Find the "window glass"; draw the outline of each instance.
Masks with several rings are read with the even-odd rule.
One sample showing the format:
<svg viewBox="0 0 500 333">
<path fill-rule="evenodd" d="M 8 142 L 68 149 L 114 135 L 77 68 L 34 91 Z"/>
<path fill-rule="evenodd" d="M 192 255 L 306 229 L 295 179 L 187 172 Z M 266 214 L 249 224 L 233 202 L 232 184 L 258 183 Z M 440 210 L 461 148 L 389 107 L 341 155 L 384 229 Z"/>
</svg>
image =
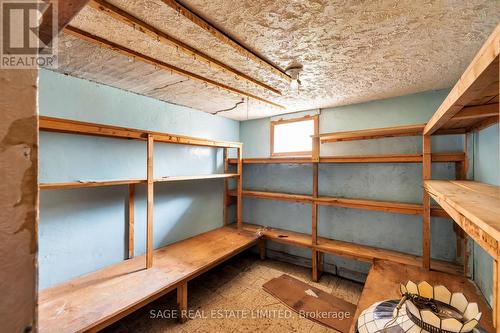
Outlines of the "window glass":
<svg viewBox="0 0 500 333">
<path fill-rule="evenodd" d="M 312 146 L 312 140 L 311 136 L 314 135 L 314 120 L 309 120 L 299 121 L 293 122 L 289 122 L 274 124 L 274 153 L 288 153 L 299 152 L 297 153 L 311 152 Z"/>
</svg>

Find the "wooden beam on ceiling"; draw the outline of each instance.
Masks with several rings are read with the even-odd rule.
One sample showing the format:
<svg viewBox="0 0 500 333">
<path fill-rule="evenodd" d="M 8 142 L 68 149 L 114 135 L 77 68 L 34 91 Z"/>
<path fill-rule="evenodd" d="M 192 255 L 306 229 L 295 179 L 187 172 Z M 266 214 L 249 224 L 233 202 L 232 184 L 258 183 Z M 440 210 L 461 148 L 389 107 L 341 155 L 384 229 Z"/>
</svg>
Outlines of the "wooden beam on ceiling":
<svg viewBox="0 0 500 333">
<path fill-rule="evenodd" d="M 242 97 L 247 97 L 267 104 L 277 108 L 285 109 L 285 107 L 281 105 L 257 96 L 218 82 L 191 72 L 185 70 L 130 49 L 84 31 L 72 26 L 67 26 L 64 31 L 83 40 L 117 52 L 130 58 L 144 62 L 157 67 L 202 83 L 210 85 L 230 92 Z"/>
<path fill-rule="evenodd" d="M 39 29 L 39 38 L 48 46 L 55 36 L 67 26 L 74 16 L 76 16 L 80 11 L 90 0 L 67 0 L 63 1 L 53 0 L 43 0 L 50 6 L 56 6 L 51 9 L 49 7 L 44 11 Z M 57 11 L 57 19 L 56 21 L 57 27 L 52 26 L 54 22 L 53 15 Z"/>
<path fill-rule="evenodd" d="M 256 54 L 211 24 L 207 21 L 178 2 L 174 0 L 160 0 L 164 3 L 197 25 L 211 34 L 220 41 L 230 46 L 243 56 L 255 62 L 264 68 L 284 79 L 289 82 L 292 81 L 291 77 L 278 67 L 262 57 Z"/>
<path fill-rule="evenodd" d="M 111 4 L 104 0 L 91 0 L 88 5 L 93 8 L 139 31 L 164 44 L 175 47 L 180 51 L 189 56 L 202 61 L 223 71 L 234 75 L 236 79 L 242 79 L 256 86 L 267 90 L 278 95 L 283 95 L 280 91 L 239 71 L 190 46 L 183 42 L 169 35 L 154 27 L 125 11 Z"/>
</svg>

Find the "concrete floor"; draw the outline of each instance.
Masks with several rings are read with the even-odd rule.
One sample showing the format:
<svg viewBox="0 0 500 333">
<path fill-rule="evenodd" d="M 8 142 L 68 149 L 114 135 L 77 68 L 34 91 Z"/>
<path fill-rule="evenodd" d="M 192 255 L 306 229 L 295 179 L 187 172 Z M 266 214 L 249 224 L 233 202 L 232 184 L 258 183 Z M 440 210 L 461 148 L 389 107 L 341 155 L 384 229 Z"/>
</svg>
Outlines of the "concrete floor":
<svg viewBox="0 0 500 333">
<path fill-rule="evenodd" d="M 352 303 L 357 304 L 363 285 L 328 274 L 323 275 L 319 283 L 310 282 L 310 269 L 269 259 L 260 262 L 257 255 L 250 252 L 245 252 L 190 282 L 188 294 L 189 305 L 193 318 L 181 325 L 174 319 L 163 318 L 171 314 L 176 307 L 176 296 L 175 292 L 169 294 L 137 311 L 106 329 L 105 332 L 118 332 L 122 333 L 137 332 L 205 332 L 209 333 L 224 332 L 336 332 L 331 329 L 299 316 L 262 289 L 262 285 L 266 282 L 285 273 L 308 283 L 313 286 Z"/>
</svg>

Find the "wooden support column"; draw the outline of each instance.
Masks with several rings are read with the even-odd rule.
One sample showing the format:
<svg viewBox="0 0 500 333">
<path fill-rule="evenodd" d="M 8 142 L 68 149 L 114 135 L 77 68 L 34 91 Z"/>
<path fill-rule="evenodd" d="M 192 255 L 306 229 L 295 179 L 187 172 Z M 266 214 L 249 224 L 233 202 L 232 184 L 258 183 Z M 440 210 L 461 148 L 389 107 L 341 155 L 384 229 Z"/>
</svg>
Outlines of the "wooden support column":
<svg viewBox="0 0 500 333">
<path fill-rule="evenodd" d="M 147 223 L 146 246 L 146 268 L 151 268 L 153 265 L 153 221 L 154 199 L 154 183 L 153 160 L 154 142 L 154 138 L 152 134 L 148 134 L 147 149 Z"/>
<path fill-rule="evenodd" d="M 495 331 L 498 333 L 500 332 L 500 325 L 498 325 L 498 321 L 500 317 L 500 306 L 498 296 L 499 292 L 499 288 L 498 284 L 499 278 L 498 273 L 499 275 L 499 261 L 495 259 L 492 260 L 493 268 L 493 287 L 492 285 L 493 301 L 492 312 L 493 325 L 496 329 Z"/>
<path fill-rule="evenodd" d="M 318 282 L 319 278 L 318 260 L 319 258 L 318 252 L 314 247 L 312 250 L 312 273 L 311 280 L 314 282 Z"/>
<path fill-rule="evenodd" d="M 311 204 L 312 213 L 311 220 L 312 225 L 311 229 L 313 251 L 312 249 L 312 281 L 317 282 L 320 278 L 321 273 L 323 270 L 323 254 L 319 252 L 315 249 L 317 242 L 318 235 L 317 231 L 318 217 L 318 204 L 314 199 Z M 312 178 L 313 183 L 312 190 L 312 198 L 318 198 L 318 175 L 319 171 L 320 149 L 319 128 L 319 115 L 314 116 L 314 136 L 312 139 Z"/>
<path fill-rule="evenodd" d="M 315 200 L 312 200 L 312 244 L 315 245 L 317 244 L 317 220 L 318 206 Z M 318 195 L 318 163 L 314 163 L 312 164 L 313 176 L 313 192 L 312 197 L 317 199 Z"/>
<path fill-rule="evenodd" d="M 238 158 L 237 171 L 238 175 L 237 180 L 237 226 L 240 231 L 242 228 L 242 207 L 243 203 L 242 196 L 243 178 L 242 180 L 243 174 L 242 152 L 242 146 L 241 146 L 237 148 L 237 160 Z"/>
<path fill-rule="evenodd" d="M 188 287 L 187 282 L 185 282 L 177 287 L 177 297 L 178 317 L 178 321 L 182 323 L 186 322 L 188 319 L 187 311 L 188 309 Z"/>
<path fill-rule="evenodd" d="M 223 221 L 224 225 L 228 225 L 228 216 L 229 194 L 229 181 L 226 177 L 224 179 L 223 210 Z M 229 148 L 223 148 L 223 157 L 224 169 L 224 173 L 229 173 Z"/>
<path fill-rule="evenodd" d="M 430 269 L 430 225 L 431 221 L 430 216 L 430 196 L 424 188 L 423 193 L 423 226 L 422 233 L 423 231 L 422 256 L 422 264 L 424 269 Z M 431 179 L 431 135 L 423 135 L 423 181 Z"/>
<path fill-rule="evenodd" d="M 258 243 L 260 258 L 261 260 L 265 260 L 266 258 L 266 240 L 264 238 L 260 238 Z"/>
<path fill-rule="evenodd" d="M 318 252 L 318 279 L 321 278 L 322 275 L 324 271 L 324 253 L 322 252 Z"/>
<path fill-rule="evenodd" d="M 312 152 L 311 157 L 313 162 L 319 162 L 320 158 L 320 147 L 319 126 L 319 115 L 317 115 L 313 117 L 314 123 L 314 135 L 312 139 Z"/>
<path fill-rule="evenodd" d="M 469 270 L 469 255 L 468 240 L 469 238 L 466 232 L 462 229 L 462 235 L 461 240 L 463 244 L 462 248 L 463 252 L 462 253 L 463 259 L 464 277 L 470 277 Z M 469 165 L 468 158 L 468 133 L 465 133 L 463 138 L 464 142 L 464 159 L 462 163 L 461 169 L 460 180 L 466 180 L 467 178 Z"/>
<path fill-rule="evenodd" d="M 135 189 L 135 184 L 129 184 L 128 187 L 128 258 L 130 259 L 134 257 L 134 223 Z"/>
</svg>

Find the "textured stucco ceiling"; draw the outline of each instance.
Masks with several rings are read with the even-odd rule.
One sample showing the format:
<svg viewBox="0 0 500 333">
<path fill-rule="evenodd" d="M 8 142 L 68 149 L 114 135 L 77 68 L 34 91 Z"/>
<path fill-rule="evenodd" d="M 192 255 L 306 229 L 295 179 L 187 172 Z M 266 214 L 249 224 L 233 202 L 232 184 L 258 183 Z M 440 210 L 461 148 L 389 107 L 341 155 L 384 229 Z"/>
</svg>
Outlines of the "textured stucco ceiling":
<svg viewBox="0 0 500 333">
<path fill-rule="evenodd" d="M 266 1 L 244 0 L 183 0 L 184 4 L 242 43 L 283 69 L 297 63 L 303 66 L 300 90 L 292 89 L 286 81 L 243 56 L 158 0 L 109 0 L 113 4 L 197 49 L 283 92 L 283 97 L 250 84 L 162 43 L 92 8 L 87 7 L 71 22 L 73 26 L 168 63 L 286 106 L 286 111 L 250 99 L 234 110 L 220 115 L 239 120 L 263 117 L 288 112 L 356 103 L 452 86 L 464 70 L 482 44 L 500 20 L 500 0 L 444 1 L 382 1 L 273 0 Z M 60 39 L 60 71 L 163 100 L 210 112 L 229 108 L 241 101 L 241 97 L 182 77 L 79 40 L 64 34 Z"/>
</svg>

